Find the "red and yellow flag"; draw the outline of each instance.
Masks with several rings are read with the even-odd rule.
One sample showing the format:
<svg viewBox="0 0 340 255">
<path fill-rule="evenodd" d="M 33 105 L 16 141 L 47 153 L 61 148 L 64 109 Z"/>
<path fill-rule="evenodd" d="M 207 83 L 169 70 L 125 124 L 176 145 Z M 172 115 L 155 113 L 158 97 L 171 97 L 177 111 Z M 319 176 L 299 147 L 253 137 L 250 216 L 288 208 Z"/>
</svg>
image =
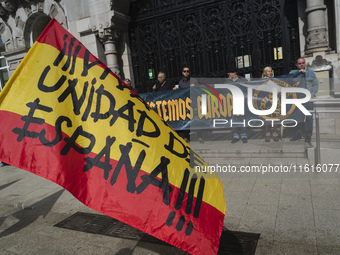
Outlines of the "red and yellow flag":
<svg viewBox="0 0 340 255">
<path fill-rule="evenodd" d="M 62 186 L 87 206 L 130 225 L 192 254 L 216 254 L 223 225 L 225 206 L 223 187 L 219 179 L 205 173 L 195 172 L 193 166 L 205 164 L 203 160 L 142 100 L 126 86 L 101 62 L 96 58 L 73 36 L 53 19 L 26 55 L 0 94 L 0 160 L 48 179 Z"/>
</svg>

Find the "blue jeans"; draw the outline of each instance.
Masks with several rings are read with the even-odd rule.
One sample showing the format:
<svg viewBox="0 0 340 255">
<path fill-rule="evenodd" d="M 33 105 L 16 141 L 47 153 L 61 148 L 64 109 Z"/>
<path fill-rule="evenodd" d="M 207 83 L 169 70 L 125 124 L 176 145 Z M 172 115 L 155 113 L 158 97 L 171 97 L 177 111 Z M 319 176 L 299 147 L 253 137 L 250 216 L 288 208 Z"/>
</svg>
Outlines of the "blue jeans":
<svg viewBox="0 0 340 255">
<path fill-rule="evenodd" d="M 245 120 L 244 116 L 233 116 L 232 118 L 233 124 L 232 129 L 233 137 L 238 138 L 245 138 L 243 137 L 247 138 L 247 128 L 242 124 Z M 239 124 L 234 124 L 234 122 L 241 123 Z M 239 129 L 240 131 L 240 136 L 239 133 Z"/>
<path fill-rule="evenodd" d="M 311 137 L 313 132 L 313 115 L 309 115 L 305 117 L 305 122 L 303 123 L 298 123 L 296 131 L 296 135 L 300 135 L 302 136 L 303 132 L 302 134 L 303 124 L 305 128 L 305 137 Z M 303 106 L 308 110 L 312 110 L 314 109 L 314 105 L 313 102 L 308 102 L 303 104 Z"/>
</svg>

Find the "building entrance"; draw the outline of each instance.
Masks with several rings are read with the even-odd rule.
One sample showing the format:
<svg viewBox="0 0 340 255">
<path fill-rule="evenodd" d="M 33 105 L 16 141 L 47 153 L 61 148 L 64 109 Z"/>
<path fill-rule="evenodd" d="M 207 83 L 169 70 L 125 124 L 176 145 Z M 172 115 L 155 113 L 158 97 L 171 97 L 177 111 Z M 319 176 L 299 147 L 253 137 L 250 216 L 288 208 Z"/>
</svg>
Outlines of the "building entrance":
<svg viewBox="0 0 340 255">
<path fill-rule="evenodd" d="M 158 72 L 163 70 L 174 83 L 180 79 L 182 64 L 187 64 L 191 67 L 192 77 L 226 77 L 228 67 L 234 66 L 238 67 L 241 75 L 248 77 L 260 77 L 264 66 L 272 66 L 276 75 L 288 73 L 294 65 L 294 61 L 299 55 L 299 49 L 297 1 L 291 0 L 214 0 L 210 1 L 194 0 L 142 0 L 131 3 L 130 11 L 131 21 L 129 29 L 131 50 L 135 85 L 140 92 L 150 91 Z"/>
</svg>

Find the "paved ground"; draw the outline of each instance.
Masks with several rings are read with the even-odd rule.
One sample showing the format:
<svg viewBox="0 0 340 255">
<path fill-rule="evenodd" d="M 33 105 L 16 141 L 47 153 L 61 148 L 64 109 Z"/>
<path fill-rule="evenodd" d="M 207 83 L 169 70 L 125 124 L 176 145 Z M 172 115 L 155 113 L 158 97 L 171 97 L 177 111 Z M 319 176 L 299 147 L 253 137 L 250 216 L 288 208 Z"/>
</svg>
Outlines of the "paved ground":
<svg viewBox="0 0 340 255">
<path fill-rule="evenodd" d="M 126 255 L 139 254 L 143 255 L 156 254 L 162 254 L 166 255 L 177 254 L 184 254 L 184 252 L 176 248 L 167 246 L 165 250 L 164 246 L 124 239 L 110 237 L 69 230 L 52 226 L 57 223 L 79 211 L 83 212 L 98 213 L 86 207 L 76 199 L 69 193 L 56 184 L 23 170 L 10 166 L 0 167 L 0 254 L 6 255 L 21 254 L 43 255 L 78 254 L 107 254 Z"/>
<path fill-rule="evenodd" d="M 340 166 L 335 173 L 334 165 L 331 173 L 330 165 L 340 162 L 340 136 L 321 135 L 322 156 L 321 161 L 325 170 L 329 168 L 327 173 L 318 173 L 319 169 L 314 168 L 314 174 L 312 170 L 314 163 L 314 157 L 308 160 L 307 155 L 303 155 L 308 149 L 313 151 L 316 142 L 314 137 L 311 144 L 307 144 L 302 140 L 291 142 L 285 137 L 277 143 L 273 142 L 266 143 L 260 133 L 251 137 L 246 145 L 240 142 L 232 145 L 228 139 L 221 139 L 211 142 L 207 141 L 203 144 L 193 141 L 191 146 L 202 153 L 203 157 L 207 155 L 206 160 L 212 165 L 218 164 L 222 165 L 232 161 L 235 166 L 255 165 L 290 166 L 296 169 L 298 173 L 282 173 L 264 174 L 260 173 L 251 175 L 240 173 L 232 174 L 224 173 L 218 174 L 224 186 L 227 210 L 224 224 L 228 229 L 261 234 L 256 253 L 257 254 L 340 254 L 340 201 L 338 197 L 340 190 Z M 218 155 L 224 152 L 224 157 L 231 155 L 238 158 L 224 160 Z M 244 153 L 234 155 L 235 151 Z M 222 133 L 222 137 L 229 137 Z"/>
<path fill-rule="evenodd" d="M 223 173 L 220 177 L 224 187 L 227 210 L 225 220 L 225 226 L 230 230 L 257 233 L 261 234 L 256 254 L 340 254 L 340 179 L 340 168 L 336 174 L 333 167 L 333 173 L 302 173 L 298 175 L 294 174 L 276 174 L 265 176 L 261 174 L 247 175 L 241 174 L 227 175 Z M 10 166 L 0 167 L 0 254 L 105 254 L 128 255 L 156 254 L 167 255 L 185 253 L 176 248 L 162 246 L 153 244 L 74 231 L 53 227 L 54 224 L 68 217 L 78 211 L 96 213 L 82 204 L 66 191 L 59 186 L 49 181 L 25 171 Z M 191 144 L 194 149 L 202 151 L 202 156 L 211 164 L 225 164 L 231 161 L 229 147 L 234 151 L 246 151 L 248 155 L 234 163 L 239 167 L 243 164 L 254 165 L 262 162 L 266 164 L 287 165 L 309 164 L 308 160 L 303 156 L 308 146 L 302 140 L 293 144 L 286 138 L 277 143 L 263 143 L 263 139 L 254 137 L 246 144 L 239 143 L 231 145 L 229 139 L 221 140 L 207 141 L 201 144 L 192 140 Z M 332 137 L 323 137 L 323 147 L 328 146 L 327 156 L 336 162 L 340 163 L 338 155 L 340 139 Z M 250 157 L 254 158 L 254 163 L 246 159 Z M 276 160 L 281 154 L 281 161 Z M 316 144 L 314 139 L 311 144 Z"/>
</svg>

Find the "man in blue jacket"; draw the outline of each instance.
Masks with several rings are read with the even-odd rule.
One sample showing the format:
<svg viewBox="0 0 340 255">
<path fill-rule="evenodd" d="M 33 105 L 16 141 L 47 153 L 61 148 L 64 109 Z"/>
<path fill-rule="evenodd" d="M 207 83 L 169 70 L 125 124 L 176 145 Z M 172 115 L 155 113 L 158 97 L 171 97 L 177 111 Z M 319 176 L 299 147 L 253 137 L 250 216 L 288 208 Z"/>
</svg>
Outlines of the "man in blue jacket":
<svg viewBox="0 0 340 255">
<path fill-rule="evenodd" d="M 308 89 L 309 90 L 311 94 L 311 98 L 315 97 L 317 92 L 318 92 L 319 85 L 318 80 L 313 70 L 306 68 L 306 63 L 304 58 L 301 58 L 297 59 L 296 64 L 297 70 L 293 70 L 289 73 L 292 74 L 297 74 L 299 73 L 304 74 L 302 85 L 302 88 Z M 306 142 L 310 143 L 313 130 L 313 115 L 308 115 L 310 116 L 306 116 L 305 123 L 305 142 Z M 294 136 L 290 139 L 290 141 L 294 141 L 298 140 L 302 138 L 302 127 L 303 123 L 299 123 L 297 126 L 296 132 Z M 304 104 L 303 104 L 307 110 L 313 110 L 314 107 L 313 102 L 308 102 Z"/>
</svg>

